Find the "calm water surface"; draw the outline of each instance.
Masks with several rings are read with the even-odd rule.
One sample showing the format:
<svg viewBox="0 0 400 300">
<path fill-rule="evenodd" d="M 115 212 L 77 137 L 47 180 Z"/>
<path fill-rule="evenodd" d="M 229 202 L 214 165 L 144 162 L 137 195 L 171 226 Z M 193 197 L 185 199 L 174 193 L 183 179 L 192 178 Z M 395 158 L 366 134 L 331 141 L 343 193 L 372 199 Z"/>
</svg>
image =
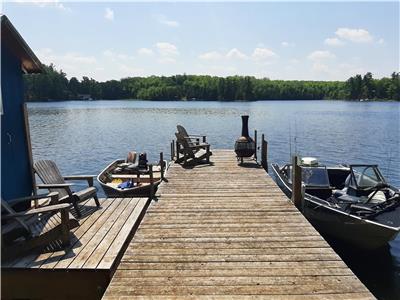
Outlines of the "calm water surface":
<svg viewBox="0 0 400 300">
<path fill-rule="evenodd" d="M 190 133 L 206 134 L 213 148 L 233 148 L 234 141 L 241 133 L 241 114 L 250 114 L 249 128 L 265 134 L 269 144 L 269 162 L 286 163 L 290 157 L 290 153 L 296 152 L 303 156 L 314 156 L 326 164 L 349 163 L 361 163 L 378 164 L 389 182 L 400 188 L 400 103 L 379 102 L 375 103 L 366 102 L 358 103 L 339 101 L 297 101 L 241 102 L 199 102 L 99 101 L 67 101 L 54 103 L 29 103 L 29 111 L 34 159 L 51 159 L 56 161 L 64 174 L 98 174 L 108 163 L 117 158 L 124 158 L 129 150 L 134 150 L 148 153 L 151 162 L 157 160 L 159 152 L 163 151 L 167 158 L 170 153 L 169 146 L 177 124 L 183 124 Z M 360 252 L 334 241 L 329 240 L 337 252 L 375 295 L 381 299 L 400 299 L 400 236 L 385 249 L 377 252 Z"/>
</svg>

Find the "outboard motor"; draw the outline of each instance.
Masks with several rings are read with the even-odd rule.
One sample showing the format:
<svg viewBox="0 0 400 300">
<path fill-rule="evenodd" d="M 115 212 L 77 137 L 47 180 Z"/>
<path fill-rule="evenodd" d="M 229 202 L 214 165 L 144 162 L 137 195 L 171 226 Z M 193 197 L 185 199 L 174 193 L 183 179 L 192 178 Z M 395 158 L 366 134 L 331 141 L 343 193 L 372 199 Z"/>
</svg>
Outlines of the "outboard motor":
<svg viewBox="0 0 400 300">
<path fill-rule="evenodd" d="M 148 161 L 147 159 L 147 155 L 144 151 L 143 153 L 140 153 L 139 156 L 138 167 L 141 169 L 147 169 L 147 165 Z"/>
</svg>

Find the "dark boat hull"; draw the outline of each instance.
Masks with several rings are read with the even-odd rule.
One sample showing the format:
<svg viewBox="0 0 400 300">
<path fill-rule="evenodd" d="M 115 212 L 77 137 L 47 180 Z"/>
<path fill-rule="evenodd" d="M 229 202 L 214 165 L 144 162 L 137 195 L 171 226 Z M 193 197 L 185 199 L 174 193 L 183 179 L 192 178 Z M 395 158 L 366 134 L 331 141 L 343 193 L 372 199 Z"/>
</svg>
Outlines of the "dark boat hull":
<svg viewBox="0 0 400 300">
<path fill-rule="evenodd" d="M 318 198 L 305 194 L 304 200 L 301 210 L 303 214 L 319 232 L 354 245 L 361 248 L 370 249 L 376 249 L 387 245 L 387 243 L 395 238 L 398 233 L 398 229 L 390 227 L 346 213 L 337 209 L 324 205 L 324 200 L 318 200 Z M 281 176 L 278 165 L 272 165 L 272 169 L 276 177 L 276 181 L 278 185 L 287 197 L 291 198 L 292 194 L 292 190 L 290 184 Z M 399 212 L 400 215 L 400 208 L 396 208 Z"/>
</svg>

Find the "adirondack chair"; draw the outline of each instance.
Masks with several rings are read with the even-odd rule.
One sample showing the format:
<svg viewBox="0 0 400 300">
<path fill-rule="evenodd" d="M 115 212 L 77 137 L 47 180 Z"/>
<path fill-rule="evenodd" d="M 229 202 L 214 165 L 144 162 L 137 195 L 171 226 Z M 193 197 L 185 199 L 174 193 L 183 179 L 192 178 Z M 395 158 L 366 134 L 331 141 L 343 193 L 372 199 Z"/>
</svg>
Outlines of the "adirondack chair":
<svg viewBox="0 0 400 300">
<path fill-rule="evenodd" d="M 58 204 L 58 193 L 51 193 L 46 195 L 26 197 L 12 200 L 7 202 L 1 199 L 2 215 L 2 224 L 1 228 L 2 236 L 2 259 L 7 260 L 18 256 L 36 248 L 48 246 L 52 244 L 65 246 L 69 244 L 70 240 L 69 231 L 79 225 L 78 221 L 72 217 L 69 211 L 72 205 L 67 203 Z M 23 203 L 29 203 L 34 200 L 37 201 L 50 199 L 47 205 L 35 208 L 30 208 L 21 212 L 16 212 L 13 208 L 16 204 Z"/>
<path fill-rule="evenodd" d="M 37 188 L 42 189 L 47 189 L 51 192 L 59 192 L 59 202 L 62 203 L 67 202 L 72 203 L 79 218 L 81 217 L 81 212 L 78 206 L 78 203 L 85 200 L 93 197 L 98 208 L 100 205 L 97 195 L 97 189 L 93 185 L 93 176 L 89 175 L 82 175 L 62 176 L 56 164 L 50 160 L 39 160 L 34 163 L 34 170 L 41 180 L 42 180 L 43 184 L 37 184 Z M 77 192 L 73 192 L 71 189 L 72 183 L 66 183 L 66 180 L 86 180 L 88 183 L 88 187 Z"/>
<path fill-rule="evenodd" d="M 196 145 L 203 144 L 207 144 L 206 137 L 205 135 L 189 135 L 186 130 L 182 125 L 177 125 L 177 130 L 180 135 L 188 141 L 189 145 Z M 200 138 L 202 139 L 200 142 Z"/>
<path fill-rule="evenodd" d="M 175 135 L 177 139 L 177 147 L 178 145 L 177 154 L 182 153 L 183 157 L 178 156 L 176 162 L 180 163 L 182 162 L 185 164 L 192 164 L 201 163 L 204 159 L 207 164 L 210 162 L 210 156 L 213 154 L 210 150 L 210 145 L 206 143 L 194 144 L 190 143 L 183 135 L 178 132 Z"/>
</svg>

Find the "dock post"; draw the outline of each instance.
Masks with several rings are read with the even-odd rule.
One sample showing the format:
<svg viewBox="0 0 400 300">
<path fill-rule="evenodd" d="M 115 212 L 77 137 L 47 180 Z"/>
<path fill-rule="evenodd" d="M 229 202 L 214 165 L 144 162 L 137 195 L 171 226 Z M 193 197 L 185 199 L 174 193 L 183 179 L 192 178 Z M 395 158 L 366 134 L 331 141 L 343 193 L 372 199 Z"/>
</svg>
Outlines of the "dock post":
<svg viewBox="0 0 400 300">
<path fill-rule="evenodd" d="M 255 146 L 254 144 L 255 149 L 254 158 L 257 163 L 257 130 L 255 130 L 254 133 L 254 140 Z"/>
<path fill-rule="evenodd" d="M 295 154 L 292 158 L 292 201 L 298 209 L 301 209 L 302 205 L 302 195 L 301 191 L 302 187 L 302 173 L 301 168 L 299 165 L 299 157 Z"/>
<path fill-rule="evenodd" d="M 161 170 L 160 168 L 161 174 L 161 180 L 164 180 L 164 161 L 163 152 L 160 152 L 160 166 Z"/>
<path fill-rule="evenodd" d="M 170 151 L 171 161 L 175 160 L 174 159 L 174 155 L 175 157 L 174 152 L 174 142 L 172 139 L 170 146 Z"/>
<path fill-rule="evenodd" d="M 153 199 L 154 193 L 154 188 L 153 171 L 153 165 L 150 164 L 149 167 L 150 183 L 150 193 L 149 198 L 152 199 Z"/>
<path fill-rule="evenodd" d="M 264 169 L 268 172 L 268 161 L 267 157 L 268 149 L 268 143 L 265 139 L 265 135 L 263 134 L 262 133 L 261 142 L 261 164 Z"/>
<path fill-rule="evenodd" d="M 180 150 L 178 141 L 175 142 L 176 145 L 174 153 L 175 151 L 175 157 L 178 162 L 179 158 L 179 150 Z"/>
</svg>

